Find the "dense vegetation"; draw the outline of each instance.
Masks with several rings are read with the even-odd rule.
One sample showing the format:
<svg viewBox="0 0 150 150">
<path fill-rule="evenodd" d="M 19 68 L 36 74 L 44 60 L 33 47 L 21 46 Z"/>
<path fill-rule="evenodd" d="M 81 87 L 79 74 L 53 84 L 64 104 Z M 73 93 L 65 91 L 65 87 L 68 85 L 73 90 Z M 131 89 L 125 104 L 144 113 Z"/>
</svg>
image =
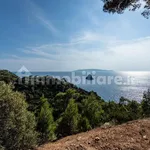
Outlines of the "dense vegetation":
<svg viewBox="0 0 150 150">
<path fill-rule="evenodd" d="M 18 77 L 14 74 L 13 74 L 10 72 L 6 70 L 0 70 L 0 81 L 3 81 L 7 83 L 14 82 L 17 78 Z"/>
<path fill-rule="evenodd" d="M 23 79 L 23 83 L 19 81 L 21 80 L 13 77 L 16 76 L 9 72 L 5 77 L 0 78 L 0 97 L 0 149 L 15 150 L 24 150 L 32 148 L 36 143 L 41 144 L 48 141 L 53 141 L 68 135 L 77 134 L 75 133 L 83 132 L 102 125 L 107 122 L 111 124 L 120 124 L 129 121 L 141 118 L 150 116 L 150 91 L 145 92 L 142 100 L 140 104 L 136 101 L 126 99 L 121 97 L 119 102 L 111 101 L 105 101 L 94 92 L 86 92 L 85 90 L 78 88 L 72 84 L 69 83 L 64 80 L 60 80 L 49 77 L 36 77 L 36 82 L 34 77 L 27 77 Z M 45 82 L 48 81 L 42 79 L 47 78 L 49 83 Z M 1 72 L 5 75 L 4 71 Z M 2 76 L 0 71 L 0 77 Z M 2 82 L 5 81 L 6 83 Z"/>
</svg>

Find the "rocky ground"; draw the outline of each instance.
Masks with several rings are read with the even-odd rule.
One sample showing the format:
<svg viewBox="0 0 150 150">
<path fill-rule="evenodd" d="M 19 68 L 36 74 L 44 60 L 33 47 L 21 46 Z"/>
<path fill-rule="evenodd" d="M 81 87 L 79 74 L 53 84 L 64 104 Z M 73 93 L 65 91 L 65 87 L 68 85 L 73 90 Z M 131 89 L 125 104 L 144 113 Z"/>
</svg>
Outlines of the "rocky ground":
<svg viewBox="0 0 150 150">
<path fill-rule="evenodd" d="M 87 132 L 78 134 L 76 135 L 69 136 L 62 139 L 53 143 L 46 144 L 38 148 L 37 150 L 150 150 L 150 119 L 145 119 L 143 120 L 139 120 L 126 123 L 121 125 L 109 127 L 97 128 Z"/>
</svg>

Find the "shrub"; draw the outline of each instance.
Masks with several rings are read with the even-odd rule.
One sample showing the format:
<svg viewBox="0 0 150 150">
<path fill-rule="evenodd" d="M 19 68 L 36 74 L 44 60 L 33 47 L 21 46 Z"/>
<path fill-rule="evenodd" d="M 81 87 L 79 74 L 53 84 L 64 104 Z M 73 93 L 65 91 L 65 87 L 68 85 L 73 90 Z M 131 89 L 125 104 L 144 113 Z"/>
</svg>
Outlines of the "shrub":
<svg viewBox="0 0 150 150">
<path fill-rule="evenodd" d="M 24 97 L 21 93 L 12 91 L 12 90 L 11 86 L 4 83 L 5 82 L 0 82 L 0 135 L 1 147 L 8 150 L 27 150 L 35 146 L 37 138 L 37 134 L 35 131 L 35 125 L 36 127 L 34 115 L 28 111 L 27 110 L 27 105 L 25 101 Z"/>
</svg>

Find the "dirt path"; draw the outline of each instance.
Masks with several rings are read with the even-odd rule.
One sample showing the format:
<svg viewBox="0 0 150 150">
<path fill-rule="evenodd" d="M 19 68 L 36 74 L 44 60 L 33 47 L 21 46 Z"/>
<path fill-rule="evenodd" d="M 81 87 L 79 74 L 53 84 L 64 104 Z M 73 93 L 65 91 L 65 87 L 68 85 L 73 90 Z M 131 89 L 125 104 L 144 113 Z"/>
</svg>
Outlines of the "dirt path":
<svg viewBox="0 0 150 150">
<path fill-rule="evenodd" d="M 103 129 L 105 128 L 99 128 L 92 130 L 88 132 L 82 133 L 75 135 L 66 137 L 56 142 L 47 144 L 40 147 L 36 150 L 150 150 L 150 119 L 143 119 L 145 120 L 140 120 L 129 122 L 125 124 L 116 126 L 109 128 Z"/>
</svg>

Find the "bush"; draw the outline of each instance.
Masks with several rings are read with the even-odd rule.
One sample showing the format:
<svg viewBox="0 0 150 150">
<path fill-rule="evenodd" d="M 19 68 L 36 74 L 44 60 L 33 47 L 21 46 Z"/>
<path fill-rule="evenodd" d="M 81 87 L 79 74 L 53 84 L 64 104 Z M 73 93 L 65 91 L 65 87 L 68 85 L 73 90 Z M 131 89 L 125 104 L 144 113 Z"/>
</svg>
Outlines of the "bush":
<svg viewBox="0 0 150 150">
<path fill-rule="evenodd" d="M 36 145 L 37 135 L 37 134 L 35 131 L 35 125 L 36 127 L 34 115 L 28 111 L 27 110 L 27 105 L 25 102 L 24 96 L 18 92 L 13 92 L 11 86 L 4 83 L 5 82 L 0 82 L 0 134 L 1 148 L 9 150 L 27 150 L 31 148 Z"/>
</svg>

